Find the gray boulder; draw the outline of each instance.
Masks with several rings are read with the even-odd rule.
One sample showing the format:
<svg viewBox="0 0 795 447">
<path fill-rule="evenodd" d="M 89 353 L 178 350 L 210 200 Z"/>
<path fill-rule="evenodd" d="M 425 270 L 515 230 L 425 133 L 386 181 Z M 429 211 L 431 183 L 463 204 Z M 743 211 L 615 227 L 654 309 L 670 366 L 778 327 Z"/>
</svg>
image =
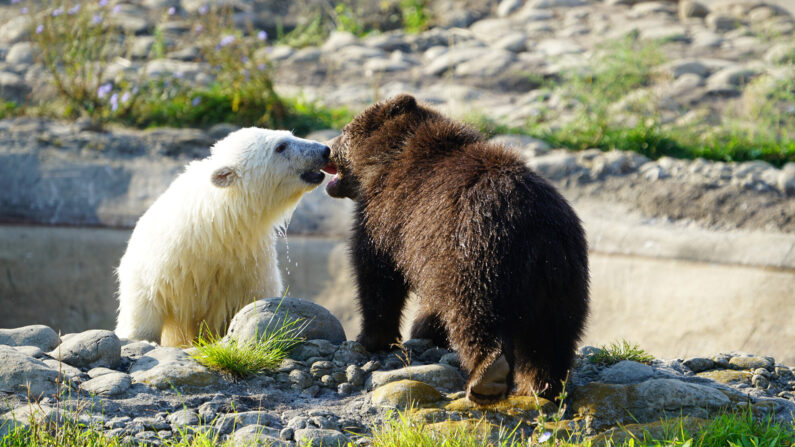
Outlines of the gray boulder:
<svg viewBox="0 0 795 447">
<path fill-rule="evenodd" d="M 58 334 L 52 329 L 43 325 L 31 325 L 13 329 L 0 329 L 0 345 L 21 346 L 35 346 L 45 351 L 49 351 L 55 348 L 59 343 Z"/>
<path fill-rule="evenodd" d="M 338 319 L 323 307 L 311 302 L 296 298 L 267 298 L 252 303 L 243 308 L 231 321 L 227 336 L 244 340 L 253 338 L 273 328 L 281 327 L 287 321 L 299 321 L 294 327 L 300 330 L 300 335 L 306 339 L 324 339 L 336 344 L 346 341 L 345 333 Z"/>
<path fill-rule="evenodd" d="M 127 374 L 119 372 L 114 372 L 102 375 L 85 382 L 80 385 L 80 388 L 90 393 L 103 396 L 114 396 L 122 394 L 130 388 L 131 384 L 131 377 Z"/>
<path fill-rule="evenodd" d="M 633 383 L 640 382 L 649 378 L 653 375 L 653 369 L 649 366 L 635 361 L 623 360 L 603 370 L 600 374 L 600 381 L 607 383 Z"/>
<path fill-rule="evenodd" d="M 117 367 L 121 359 L 121 342 L 114 332 L 106 330 L 90 330 L 74 335 L 48 354 L 52 357 L 58 359 L 72 366 L 92 368 L 101 366 L 111 368 Z"/>
<path fill-rule="evenodd" d="M 56 380 L 58 376 L 58 372 L 39 360 L 24 354 L 9 346 L 0 345 L 0 380 L 0 391 L 11 393 L 29 393 L 33 396 L 38 396 L 42 394 L 52 394 L 57 391 Z"/>
<path fill-rule="evenodd" d="M 198 388 L 221 384 L 222 378 L 194 360 L 182 349 L 170 347 L 159 347 L 147 353 L 134 363 L 130 370 L 133 383 L 142 383 L 160 389 L 170 388 L 174 386 L 180 388 Z"/>
<path fill-rule="evenodd" d="M 440 364 L 430 364 L 432 365 L 412 366 L 394 370 L 373 372 L 370 378 L 367 382 L 368 389 L 374 389 L 391 382 L 402 380 L 413 380 L 425 383 L 432 386 L 452 390 L 462 389 L 464 383 L 464 379 L 456 369 L 448 365 Z"/>
<path fill-rule="evenodd" d="M 296 430 L 294 435 L 300 446 L 301 445 L 324 446 L 345 446 L 350 440 L 342 433 L 336 430 L 324 429 L 307 428 Z"/>
</svg>

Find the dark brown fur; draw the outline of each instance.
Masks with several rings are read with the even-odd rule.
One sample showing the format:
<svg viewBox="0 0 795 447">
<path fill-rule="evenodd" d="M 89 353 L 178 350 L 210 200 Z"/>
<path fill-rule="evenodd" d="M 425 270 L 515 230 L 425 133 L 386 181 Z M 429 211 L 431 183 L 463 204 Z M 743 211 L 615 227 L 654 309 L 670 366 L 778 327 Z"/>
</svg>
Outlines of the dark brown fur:
<svg viewBox="0 0 795 447">
<path fill-rule="evenodd" d="M 501 398 L 515 385 L 517 394 L 539 392 L 549 397 L 557 394 L 569 368 L 588 312 L 588 272 L 587 247 L 580 221 L 566 201 L 551 185 L 526 167 L 514 153 L 499 145 L 485 143 L 478 132 L 417 103 L 412 96 L 402 95 L 369 107 L 344 128 L 343 134 L 332 142 L 332 161 L 337 165 L 339 180 L 326 188 L 331 196 L 352 198 L 357 204 L 351 249 L 364 325 L 358 339 L 370 351 L 385 349 L 398 338 L 401 315 L 409 289 L 421 298 L 421 311 L 412 328 L 412 336 L 450 345 L 458 352 L 469 378 L 467 390 L 469 398 L 482 403 Z"/>
</svg>

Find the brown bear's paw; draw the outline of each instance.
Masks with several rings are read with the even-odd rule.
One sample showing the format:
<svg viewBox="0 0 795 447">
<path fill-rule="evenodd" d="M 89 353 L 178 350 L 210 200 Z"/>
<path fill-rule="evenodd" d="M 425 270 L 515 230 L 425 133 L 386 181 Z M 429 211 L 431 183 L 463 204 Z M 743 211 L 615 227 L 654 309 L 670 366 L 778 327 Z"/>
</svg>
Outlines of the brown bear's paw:
<svg viewBox="0 0 795 447">
<path fill-rule="evenodd" d="M 357 342 L 363 345 L 368 352 L 377 352 L 390 350 L 391 346 L 399 342 L 398 337 L 392 337 L 375 334 L 371 334 L 361 333 L 357 338 Z"/>
<path fill-rule="evenodd" d="M 508 378 L 510 371 L 510 367 L 504 355 L 499 356 L 478 379 L 470 381 L 467 387 L 467 399 L 477 404 L 483 405 L 495 402 L 506 397 L 508 392 Z"/>
</svg>

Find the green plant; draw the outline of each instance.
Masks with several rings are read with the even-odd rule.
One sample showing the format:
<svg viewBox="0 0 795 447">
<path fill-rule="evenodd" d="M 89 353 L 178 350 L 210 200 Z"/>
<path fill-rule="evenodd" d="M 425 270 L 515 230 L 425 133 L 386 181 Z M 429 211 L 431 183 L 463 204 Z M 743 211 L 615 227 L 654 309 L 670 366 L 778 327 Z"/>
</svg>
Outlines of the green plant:
<svg viewBox="0 0 795 447">
<path fill-rule="evenodd" d="M 112 61 L 127 54 L 128 46 L 124 31 L 112 18 L 117 10 L 107 5 L 107 1 L 97 3 L 65 2 L 47 0 L 40 4 L 41 9 L 34 15 L 40 20 L 33 23 L 32 36 L 46 68 L 52 76 L 57 91 L 65 102 L 65 116 L 73 118 L 85 114 L 100 127 L 114 112 L 132 106 L 131 87 L 123 83 L 115 88 L 105 77 Z"/>
<path fill-rule="evenodd" d="M 366 30 L 364 25 L 361 21 L 358 14 L 353 6 L 349 5 L 345 2 L 339 2 L 334 8 L 334 21 L 336 22 L 338 31 L 346 31 L 358 36 L 362 36 L 366 34 Z"/>
<path fill-rule="evenodd" d="M 298 319 L 289 320 L 285 318 L 281 323 L 251 340 L 241 341 L 234 337 L 228 337 L 222 338 L 209 332 L 205 325 L 194 343 L 195 352 L 191 354 L 194 359 L 209 368 L 228 373 L 236 377 L 244 378 L 278 366 L 287 356 L 291 350 L 303 340 L 300 335 L 307 324 Z M 269 328 L 274 321 L 270 321 Z"/>
<path fill-rule="evenodd" d="M 20 113 L 21 109 L 18 104 L 13 101 L 0 101 L 0 119 L 3 119 L 14 116 Z"/>
<path fill-rule="evenodd" d="M 629 360 L 644 363 L 650 363 L 655 358 L 642 349 L 637 345 L 631 344 L 625 340 L 602 346 L 598 352 L 587 358 L 592 363 L 608 366 L 624 360 Z"/>
<path fill-rule="evenodd" d="M 404 30 L 409 33 L 418 33 L 427 29 L 429 25 L 430 16 L 427 10 L 425 0 L 401 0 L 399 4 L 403 26 Z"/>
</svg>

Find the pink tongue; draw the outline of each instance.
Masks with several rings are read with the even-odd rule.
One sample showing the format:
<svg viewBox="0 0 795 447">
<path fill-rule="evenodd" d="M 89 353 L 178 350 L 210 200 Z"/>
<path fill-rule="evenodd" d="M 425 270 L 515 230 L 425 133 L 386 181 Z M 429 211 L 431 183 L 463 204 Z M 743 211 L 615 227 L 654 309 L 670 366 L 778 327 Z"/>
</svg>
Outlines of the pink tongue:
<svg viewBox="0 0 795 447">
<path fill-rule="evenodd" d="M 329 164 L 321 169 L 322 171 L 331 175 L 333 175 L 337 174 L 337 168 L 335 164 L 333 163 L 329 163 Z"/>
</svg>

